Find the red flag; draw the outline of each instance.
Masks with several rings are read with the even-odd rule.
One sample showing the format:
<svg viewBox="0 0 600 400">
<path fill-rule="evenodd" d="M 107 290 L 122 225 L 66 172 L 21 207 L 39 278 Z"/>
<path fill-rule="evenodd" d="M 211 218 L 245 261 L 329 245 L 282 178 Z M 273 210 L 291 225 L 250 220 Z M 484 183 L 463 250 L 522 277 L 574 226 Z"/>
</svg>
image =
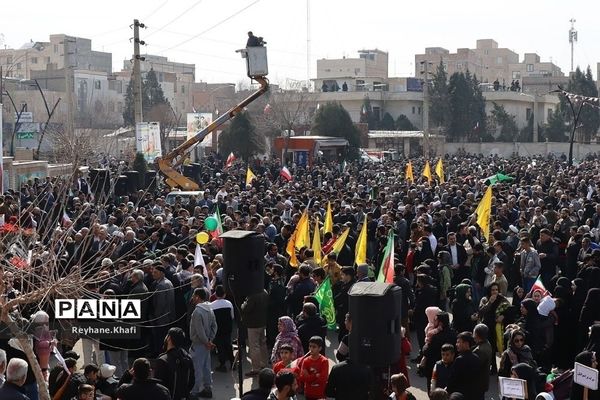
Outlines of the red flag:
<svg viewBox="0 0 600 400">
<path fill-rule="evenodd" d="M 544 286 L 540 276 L 538 276 L 531 289 L 528 295 L 531 296 L 536 291 L 541 291 L 543 297 L 550 295 L 550 292 Z"/>
<path fill-rule="evenodd" d="M 232 151 L 227 158 L 225 166 L 225 168 L 227 168 L 231 167 L 233 163 L 236 159 L 236 158 Z"/>
<path fill-rule="evenodd" d="M 280 172 L 280 176 L 284 178 L 288 182 L 292 180 L 292 176 L 289 170 L 286 166 L 283 166 Z"/>
</svg>

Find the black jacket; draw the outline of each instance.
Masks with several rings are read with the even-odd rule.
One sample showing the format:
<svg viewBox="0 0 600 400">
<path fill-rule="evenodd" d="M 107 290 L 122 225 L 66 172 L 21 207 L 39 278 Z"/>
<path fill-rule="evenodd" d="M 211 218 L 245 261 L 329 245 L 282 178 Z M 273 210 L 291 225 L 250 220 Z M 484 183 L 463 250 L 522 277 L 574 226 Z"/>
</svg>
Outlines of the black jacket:
<svg viewBox="0 0 600 400">
<path fill-rule="evenodd" d="M 354 363 L 349 360 L 334 365 L 329 375 L 325 393 L 329 397 L 339 400 L 367 400 L 371 391 L 373 380 L 372 371 L 366 366 Z"/>
<path fill-rule="evenodd" d="M 25 394 L 25 390 L 21 387 L 7 381 L 0 389 L 0 399 L 5 400 L 30 400 Z"/>
<path fill-rule="evenodd" d="M 424 346 L 423 350 L 423 354 L 426 358 L 425 370 L 427 374 L 427 376 L 431 376 L 434 366 L 437 361 L 441 360 L 441 349 L 443 345 L 447 343 L 455 345 L 457 335 L 455 331 L 448 326 L 441 331 L 434 335 L 432 337 L 429 343 Z"/>
<path fill-rule="evenodd" d="M 139 381 L 134 379 L 133 383 L 121 385 L 117 391 L 117 397 L 121 400 L 165 400 L 171 400 L 169 390 L 164 386 L 160 384 L 155 379 L 151 379 Z"/>
<path fill-rule="evenodd" d="M 173 348 L 165 353 L 161 354 L 157 360 L 154 370 L 154 377 L 160 381 L 162 385 L 168 389 L 173 395 L 173 400 L 177 400 L 185 398 L 188 396 L 195 383 L 194 370 L 192 360 L 187 352 L 181 348 Z"/>
<path fill-rule="evenodd" d="M 462 393 L 465 399 L 476 399 L 483 394 L 480 385 L 474 384 L 474 379 L 480 375 L 480 368 L 482 368 L 480 359 L 470 351 L 459 354 L 451 368 L 448 382 L 447 391 L 450 394 L 457 392 Z"/>
<path fill-rule="evenodd" d="M 327 329 L 327 324 L 325 320 L 319 315 L 315 315 L 315 316 L 307 318 L 301 321 L 298 325 L 298 334 L 302 343 L 303 348 L 305 353 L 309 352 L 308 351 L 308 347 L 310 338 L 314 336 L 318 336 L 325 340 Z"/>
<path fill-rule="evenodd" d="M 246 393 L 242 396 L 241 400 L 267 400 L 270 393 L 270 391 L 266 391 L 261 389 L 256 389 L 250 391 Z"/>
</svg>

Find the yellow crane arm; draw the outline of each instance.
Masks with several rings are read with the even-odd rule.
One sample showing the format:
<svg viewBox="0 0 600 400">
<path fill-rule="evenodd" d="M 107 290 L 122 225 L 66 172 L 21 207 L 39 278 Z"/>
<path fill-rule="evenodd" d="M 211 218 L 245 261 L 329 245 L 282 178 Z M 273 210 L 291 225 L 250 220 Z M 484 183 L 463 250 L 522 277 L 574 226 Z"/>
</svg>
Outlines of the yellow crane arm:
<svg viewBox="0 0 600 400">
<path fill-rule="evenodd" d="M 210 125 L 196 133 L 195 136 L 189 139 L 163 157 L 156 159 L 160 173 L 165 177 L 165 181 L 171 188 L 175 188 L 179 187 L 183 190 L 198 190 L 199 186 L 196 182 L 184 176 L 177 171 L 176 167 L 182 163 L 185 156 L 191 149 L 194 146 L 199 143 L 209 134 L 241 112 L 246 106 L 267 92 L 269 85 L 268 80 L 263 76 L 252 76 L 260 85 L 259 89 L 241 102 L 233 107 L 213 121 Z"/>
</svg>

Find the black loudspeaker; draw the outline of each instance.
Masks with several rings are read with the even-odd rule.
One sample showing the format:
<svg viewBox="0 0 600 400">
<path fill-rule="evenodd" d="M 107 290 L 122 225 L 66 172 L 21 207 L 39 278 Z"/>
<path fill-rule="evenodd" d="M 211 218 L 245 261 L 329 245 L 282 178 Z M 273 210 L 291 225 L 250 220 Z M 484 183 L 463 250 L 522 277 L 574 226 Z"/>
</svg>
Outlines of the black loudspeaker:
<svg viewBox="0 0 600 400">
<path fill-rule="evenodd" d="M 91 188 L 92 192 L 96 195 L 101 194 L 108 194 L 110 187 L 110 171 L 107 169 L 89 169 L 89 181 Z"/>
<path fill-rule="evenodd" d="M 157 187 L 157 180 L 156 171 L 154 170 L 150 170 L 146 172 L 144 182 L 144 188 L 151 192 L 155 191 Z"/>
<path fill-rule="evenodd" d="M 386 366 L 399 361 L 401 354 L 401 288 L 395 285 L 378 282 L 358 282 L 352 286 L 349 292 L 349 310 L 352 320 L 352 330 L 349 338 L 350 358 L 357 363 L 373 366 Z"/>
<path fill-rule="evenodd" d="M 124 174 L 128 179 L 128 187 L 129 193 L 133 193 L 140 189 L 142 185 L 140 174 L 138 171 L 125 171 Z"/>
<path fill-rule="evenodd" d="M 114 194 L 119 197 L 128 195 L 128 177 L 124 175 L 122 175 L 117 177 L 116 182 L 115 180 Z"/>
<path fill-rule="evenodd" d="M 194 178 L 194 169 L 193 165 L 189 164 L 190 165 L 184 165 L 183 168 L 183 175 L 188 178 Z"/>
<path fill-rule="evenodd" d="M 228 294 L 232 295 L 238 305 L 242 303 L 247 296 L 258 293 L 264 290 L 264 261 L 265 240 L 264 236 L 251 231 L 234 230 L 225 233 L 220 236 L 224 241 L 223 255 L 224 259 L 223 281 L 226 290 Z"/>
</svg>

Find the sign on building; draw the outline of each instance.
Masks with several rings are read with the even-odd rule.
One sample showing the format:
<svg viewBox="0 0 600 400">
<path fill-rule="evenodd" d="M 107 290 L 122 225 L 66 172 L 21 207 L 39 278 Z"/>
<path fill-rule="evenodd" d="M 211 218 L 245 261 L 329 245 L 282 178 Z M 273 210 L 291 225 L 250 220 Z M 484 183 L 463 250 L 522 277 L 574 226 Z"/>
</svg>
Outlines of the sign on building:
<svg viewBox="0 0 600 400">
<path fill-rule="evenodd" d="M 208 127 L 212 122 L 212 113 L 187 113 L 187 139 L 194 137 L 198 132 Z M 209 142 L 206 137 L 204 141 Z"/>
<path fill-rule="evenodd" d="M 160 126 L 158 122 L 144 122 L 136 124 L 136 151 L 141 152 L 148 163 L 153 163 L 156 157 L 162 156 L 162 152 L 160 136 Z"/>
<path fill-rule="evenodd" d="M 33 123 L 33 113 L 31 112 L 21 112 L 20 114 L 20 118 L 19 119 L 17 114 L 15 114 L 15 122 L 16 122 L 18 118 L 19 123 Z"/>
</svg>

